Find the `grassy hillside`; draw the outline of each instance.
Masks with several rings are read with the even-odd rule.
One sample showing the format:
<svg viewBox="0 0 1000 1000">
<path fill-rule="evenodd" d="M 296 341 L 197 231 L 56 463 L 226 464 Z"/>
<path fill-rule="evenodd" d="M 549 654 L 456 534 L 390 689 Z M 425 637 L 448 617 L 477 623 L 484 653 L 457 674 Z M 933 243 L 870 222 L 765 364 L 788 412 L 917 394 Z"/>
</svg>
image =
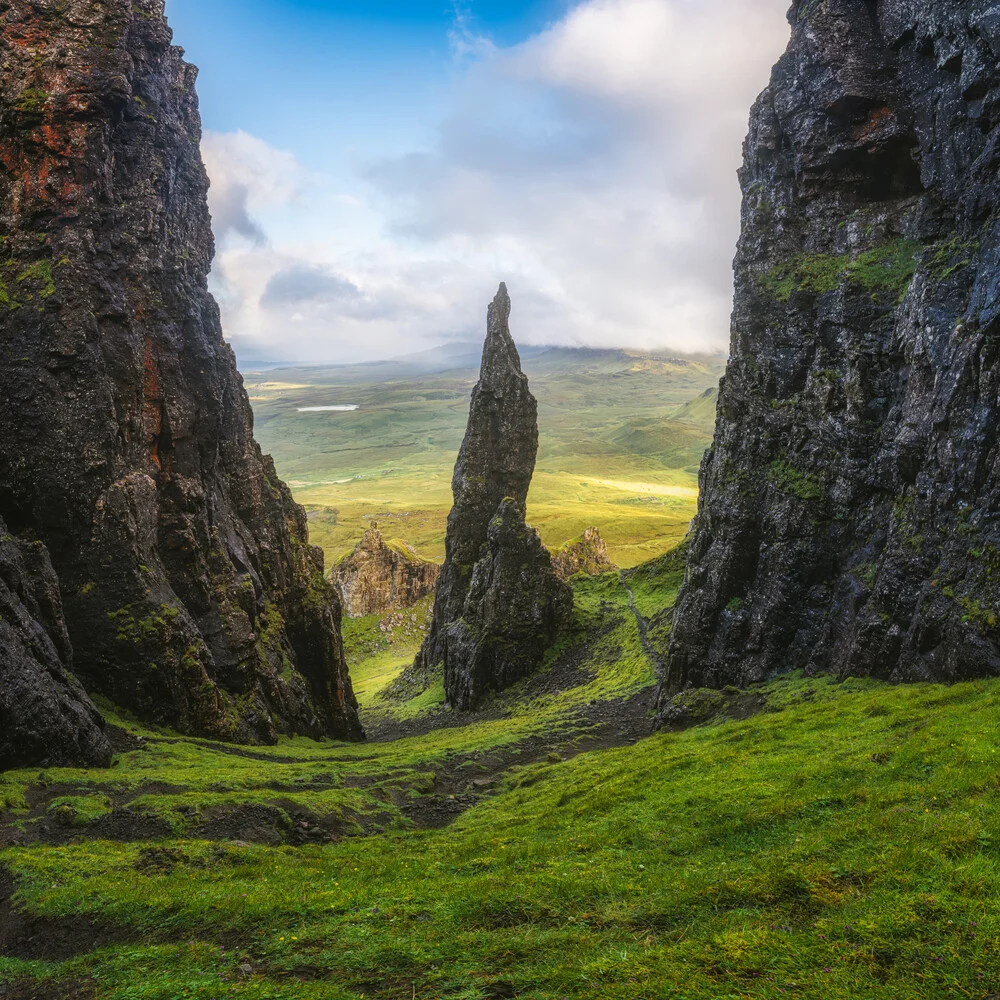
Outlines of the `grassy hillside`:
<svg viewBox="0 0 1000 1000">
<path fill-rule="evenodd" d="M 423 558 L 442 561 L 445 523 L 451 504 L 451 475 L 467 421 L 469 396 L 478 374 L 478 345 L 460 345 L 446 353 L 435 352 L 396 362 L 354 366 L 276 370 L 245 376 L 256 415 L 256 435 L 309 513 L 313 540 L 325 548 L 329 564 L 351 550 L 364 531 L 366 519 L 376 517 L 388 535 L 408 539 Z M 557 547 L 592 525 L 599 526 L 618 565 L 633 566 L 672 548 L 683 537 L 696 508 L 698 465 L 711 439 L 714 417 L 713 391 L 722 372 L 721 357 L 657 358 L 624 351 L 527 349 L 523 364 L 539 403 L 540 451 L 529 503 L 529 517 L 549 546 Z M 306 407 L 359 406 L 355 411 L 298 412 Z"/>
<path fill-rule="evenodd" d="M 107 772 L 43 769 L 0 777 L 0 969 L 6 999 L 85 1000 L 488 1000 L 521 996 L 527 1000 L 708 1000 L 992 998 L 1000 988 L 1000 784 L 997 779 L 1000 682 L 896 688 L 875 683 L 794 677 L 703 701 L 717 713 L 688 729 L 648 736 L 652 675 L 623 583 L 613 575 L 576 583 L 577 623 L 539 675 L 472 717 L 443 712 L 430 691 L 421 705 L 382 705 L 396 720 L 396 739 L 352 746 L 286 739 L 278 747 L 249 750 L 147 730 L 123 719 L 115 768 Z M 356 621 L 349 641 L 368 661 L 402 648 L 421 623 L 396 615 L 392 622 Z M 662 560 L 629 579 L 639 609 L 669 598 L 679 582 L 678 560 Z M 368 672 L 364 703 L 374 706 L 382 680 Z"/>
</svg>

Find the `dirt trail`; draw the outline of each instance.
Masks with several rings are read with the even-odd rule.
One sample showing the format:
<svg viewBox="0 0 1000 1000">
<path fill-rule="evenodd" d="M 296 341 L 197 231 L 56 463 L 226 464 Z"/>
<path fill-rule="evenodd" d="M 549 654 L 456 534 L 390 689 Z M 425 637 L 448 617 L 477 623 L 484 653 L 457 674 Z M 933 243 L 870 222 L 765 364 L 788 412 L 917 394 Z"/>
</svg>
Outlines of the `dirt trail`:
<svg viewBox="0 0 1000 1000">
<path fill-rule="evenodd" d="M 638 609 L 635 600 L 634 593 L 628 582 L 626 571 L 622 570 L 619 575 L 622 584 L 628 595 L 629 608 L 635 617 L 643 650 L 653 666 L 658 676 L 664 676 L 666 665 L 662 657 L 653 646 L 648 637 L 649 623 L 641 614 Z"/>
</svg>

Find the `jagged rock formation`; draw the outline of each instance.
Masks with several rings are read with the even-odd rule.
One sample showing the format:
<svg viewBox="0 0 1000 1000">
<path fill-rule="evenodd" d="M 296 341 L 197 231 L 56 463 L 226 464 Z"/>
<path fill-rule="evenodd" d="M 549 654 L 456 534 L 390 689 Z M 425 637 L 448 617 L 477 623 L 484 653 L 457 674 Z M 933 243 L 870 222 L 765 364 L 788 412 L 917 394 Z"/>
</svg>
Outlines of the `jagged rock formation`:
<svg viewBox="0 0 1000 1000">
<path fill-rule="evenodd" d="M 112 749 L 103 730 L 103 720 L 82 687 L 71 675 L 72 652 L 63 617 L 58 581 L 43 543 L 21 541 L 8 534 L 6 525 L 0 518 L 0 767 L 19 767 L 41 763 L 49 765 L 110 765 Z"/>
<path fill-rule="evenodd" d="M 432 627 L 412 669 L 423 677 L 443 663 L 446 697 L 454 706 L 469 710 L 490 690 L 500 690 L 537 668 L 558 627 L 572 614 L 572 593 L 552 573 L 551 560 L 535 532 L 524 524 L 524 513 L 538 447 L 537 403 L 530 392 L 509 327 L 510 299 L 503 283 L 488 312 L 488 326 L 479 382 L 473 391 L 469 422 L 453 475 L 454 506 L 449 516 L 445 560 L 437 587 Z"/>
<path fill-rule="evenodd" d="M 611 562 L 606 544 L 596 527 L 589 527 L 580 538 L 568 542 L 552 556 L 552 565 L 557 576 L 564 581 L 577 574 L 582 573 L 593 576 L 615 571 L 618 567 Z"/>
<path fill-rule="evenodd" d="M 525 523 L 523 510 L 515 499 L 506 498 L 489 524 L 486 549 L 474 566 L 462 616 L 446 628 L 445 690 L 451 703 L 460 708 L 473 708 L 487 691 L 502 691 L 534 671 L 562 625 L 571 618 L 573 606 L 571 590 L 555 576 L 549 554 L 535 530 Z"/>
<path fill-rule="evenodd" d="M 196 72 L 173 45 L 160 0 L 13 0 L 0 6 L 0 315 L 0 512 L 16 535 L 30 533 L 45 543 L 59 578 L 76 674 L 85 685 L 146 718 L 187 732 L 242 741 L 273 741 L 279 732 L 354 738 L 361 734 L 339 634 L 339 602 L 323 575 L 322 554 L 308 545 L 306 518 L 253 440 L 251 410 L 206 282 L 214 250 L 206 199 L 208 183 L 199 153 L 200 125 L 194 88 Z"/>
<path fill-rule="evenodd" d="M 730 364 L 720 396 L 715 443 L 701 471 L 702 496 L 686 580 L 675 614 L 665 689 L 745 684 L 791 668 L 903 680 L 950 680 L 1000 673 L 1000 492 L 997 395 L 1000 388 L 1000 93 L 1000 10 L 993 3 L 932 0 L 872 3 L 861 0 L 799 0 L 792 9 L 793 39 L 753 112 L 742 181 L 745 193 Z"/>
<path fill-rule="evenodd" d="M 400 550 L 388 545 L 374 520 L 354 550 L 334 568 L 331 578 L 340 595 L 346 613 L 354 618 L 412 607 L 433 591 L 440 571 L 439 565 L 418 559 L 414 550 Z"/>
</svg>

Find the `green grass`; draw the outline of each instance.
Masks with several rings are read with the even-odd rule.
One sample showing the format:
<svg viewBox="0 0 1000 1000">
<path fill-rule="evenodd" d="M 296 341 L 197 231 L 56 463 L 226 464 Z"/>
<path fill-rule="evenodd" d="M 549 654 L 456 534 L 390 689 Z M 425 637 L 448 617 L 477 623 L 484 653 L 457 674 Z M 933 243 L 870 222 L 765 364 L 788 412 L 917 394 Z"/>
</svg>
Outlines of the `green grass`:
<svg viewBox="0 0 1000 1000">
<path fill-rule="evenodd" d="M 165 730 L 152 730 L 116 713 L 109 704 L 100 706 L 110 722 L 146 739 L 146 746 L 118 756 L 113 770 L 50 769 L 0 773 L 0 802 L 22 826 L 34 822 L 27 807 L 30 789 L 55 787 L 74 797 L 113 799 L 128 809 L 163 820 L 180 836 L 195 828 L 219 807 L 286 802 L 322 817 L 341 813 L 355 834 L 362 828 L 349 818 L 378 817 L 381 824 L 403 823 L 397 801 L 385 788 L 422 788 L 426 773 L 454 755 L 474 754 L 509 747 L 533 736 L 573 730 L 572 715 L 595 699 L 627 697 L 653 682 L 652 668 L 641 652 L 634 620 L 628 612 L 627 595 L 615 576 L 574 580 L 577 602 L 575 624 L 541 670 L 551 669 L 559 656 L 583 642 L 589 642 L 585 666 L 594 676 L 589 682 L 562 693 L 525 697 L 525 683 L 490 699 L 485 706 L 496 717 L 464 727 L 381 744 L 320 744 L 304 738 L 283 740 L 278 748 L 257 747 L 248 757 L 241 748 L 222 743 L 187 739 Z M 420 606 L 387 618 L 404 617 L 408 624 L 380 633 L 377 618 L 346 620 L 345 646 L 362 705 L 384 711 L 396 718 L 407 718 L 442 707 L 445 695 L 439 684 L 400 706 L 384 706 L 377 695 L 415 655 L 418 640 L 412 637 L 411 615 L 427 616 L 429 599 Z"/>
<path fill-rule="evenodd" d="M 875 299 L 883 294 L 891 294 L 897 301 L 905 294 L 916 271 L 918 259 L 924 248 L 922 244 L 906 239 L 899 239 L 856 255 L 800 254 L 770 270 L 764 278 L 763 287 L 779 302 L 787 303 L 795 291 L 822 294 L 833 291 L 843 285 L 853 285 L 862 289 Z"/>
<path fill-rule="evenodd" d="M 534 1000 L 684 998 L 877 997 L 883 1000 L 992 995 L 1000 972 L 1000 858 L 997 759 L 1000 683 L 893 688 L 875 683 L 788 678 L 766 687 L 770 710 L 745 721 L 719 722 L 616 750 L 515 769 L 500 792 L 440 832 L 390 831 L 382 835 L 299 849 L 175 842 L 180 859 L 171 872 L 155 872 L 141 866 L 142 845 L 89 844 L 5 851 L 2 859 L 19 877 L 19 904 L 51 918 L 79 914 L 139 931 L 140 939 L 55 967 L 0 958 L 0 975 L 67 976 L 94 980 L 98 997 L 130 1000 L 399 997 L 486 999 L 503 983 Z M 255 970 L 248 980 L 237 971 L 243 961 Z"/>
<path fill-rule="evenodd" d="M 684 536 L 696 510 L 698 466 L 711 438 L 715 415 L 714 391 L 722 370 L 721 357 L 662 358 L 629 352 L 559 349 L 540 354 L 525 352 L 524 367 L 539 403 L 540 449 L 527 512 L 548 547 L 557 548 L 592 525 L 600 528 L 616 564 L 633 567 L 675 547 Z M 463 358 L 457 369 L 426 372 L 405 364 L 293 369 L 247 374 L 247 384 L 255 412 L 257 438 L 275 458 L 277 469 L 309 512 L 311 539 L 324 548 L 329 566 L 353 549 L 371 519 L 377 520 L 385 535 L 410 542 L 424 559 L 443 561 L 446 518 L 452 502 L 451 477 L 467 421 L 469 396 L 478 372 Z M 359 405 L 355 412 L 298 413 L 300 406 Z"/>
<path fill-rule="evenodd" d="M 821 501 L 827 496 L 827 490 L 824 484 L 813 474 L 801 472 L 788 464 L 780 461 L 775 461 L 768 468 L 768 479 L 781 491 L 795 496 L 802 500 L 809 501 Z"/>
<path fill-rule="evenodd" d="M 0 979 L 89 984 L 95 1000 L 483 1000 L 514 995 L 531 1000 L 782 1000 L 930 1000 L 955 996 L 986 1000 L 1000 989 L 1000 797 L 1000 679 L 945 687 L 787 676 L 753 690 L 759 713 L 743 720 L 708 714 L 727 700 L 717 693 L 687 692 L 702 726 L 563 759 L 592 734 L 579 713 L 598 711 L 614 727 L 621 701 L 655 682 L 620 577 L 574 578 L 575 624 L 546 659 L 541 676 L 491 698 L 481 719 L 382 743 L 351 745 L 292 739 L 252 751 L 145 729 L 111 712 L 111 720 L 147 740 L 106 771 L 49 768 L 0 774 L 4 820 L 31 830 L 31 802 L 49 792 L 48 813 L 74 836 L 66 846 L 7 847 L 0 861 L 17 879 L 16 906 L 37 917 L 123 928 L 120 941 L 60 963 L 0 958 Z M 347 622 L 346 645 L 365 708 L 409 720 L 442 710 L 439 684 L 402 706 L 385 706 L 377 696 L 412 652 L 429 606 L 414 611 Z M 196 839 L 198 823 L 238 806 L 267 807 L 290 825 L 303 812 L 337 832 L 337 843 L 296 847 Z M 407 812 L 449 775 L 475 781 L 501 752 L 516 763 L 492 778 L 495 789 L 443 830 L 416 829 Z M 663 642 L 684 566 L 683 548 L 624 574 L 639 614 L 650 620 L 653 642 Z M 169 832 L 156 846 L 100 842 L 91 833 L 113 805 L 158 819 Z M 579 671 L 575 684 L 553 691 L 543 676 L 569 662 Z"/>
<path fill-rule="evenodd" d="M 366 709 L 379 706 L 381 692 L 413 661 L 420 647 L 425 629 L 429 626 L 433 605 L 433 596 L 429 596 L 414 607 L 404 611 L 344 620 L 344 641 L 354 689 L 360 705 Z"/>
</svg>

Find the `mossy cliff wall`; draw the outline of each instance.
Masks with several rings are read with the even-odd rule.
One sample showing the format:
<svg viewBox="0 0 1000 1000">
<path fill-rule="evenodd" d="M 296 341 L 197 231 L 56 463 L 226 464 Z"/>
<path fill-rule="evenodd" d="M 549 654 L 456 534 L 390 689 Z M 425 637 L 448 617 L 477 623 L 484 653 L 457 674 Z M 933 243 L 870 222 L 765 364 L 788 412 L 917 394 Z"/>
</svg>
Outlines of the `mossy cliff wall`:
<svg viewBox="0 0 1000 1000">
<path fill-rule="evenodd" d="M 665 694 L 686 686 L 743 685 L 792 668 L 902 680 L 966 678 L 1000 673 L 1000 487 L 998 437 L 1000 334 L 1000 9 L 994 3 L 947 0 L 801 0 L 792 7 L 792 41 L 753 111 L 743 170 L 743 230 L 737 257 L 731 358 L 720 395 L 715 441 L 701 472 L 702 493 L 685 584 L 675 613 Z"/>
<path fill-rule="evenodd" d="M 272 741 L 279 732 L 351 737 L 361 735 L 339 634 L 339 603 L 324 577 L 321 553 L 308 545 L 306 518 L 253 439 L 251 409 L 206 282 L 214 252 L 207 202 L 208 180 L 199 154 L 200 124 L 194 87 L 196 72 L 172 43 L 160 0 L 14 0 L 0 4 L 0 513 L 12 534 L 44 541 L 59 579 L 75 673 L 89 690 L 102 693 L 147 719 L 192 733 L 250 741 Z"/>
</svg>

